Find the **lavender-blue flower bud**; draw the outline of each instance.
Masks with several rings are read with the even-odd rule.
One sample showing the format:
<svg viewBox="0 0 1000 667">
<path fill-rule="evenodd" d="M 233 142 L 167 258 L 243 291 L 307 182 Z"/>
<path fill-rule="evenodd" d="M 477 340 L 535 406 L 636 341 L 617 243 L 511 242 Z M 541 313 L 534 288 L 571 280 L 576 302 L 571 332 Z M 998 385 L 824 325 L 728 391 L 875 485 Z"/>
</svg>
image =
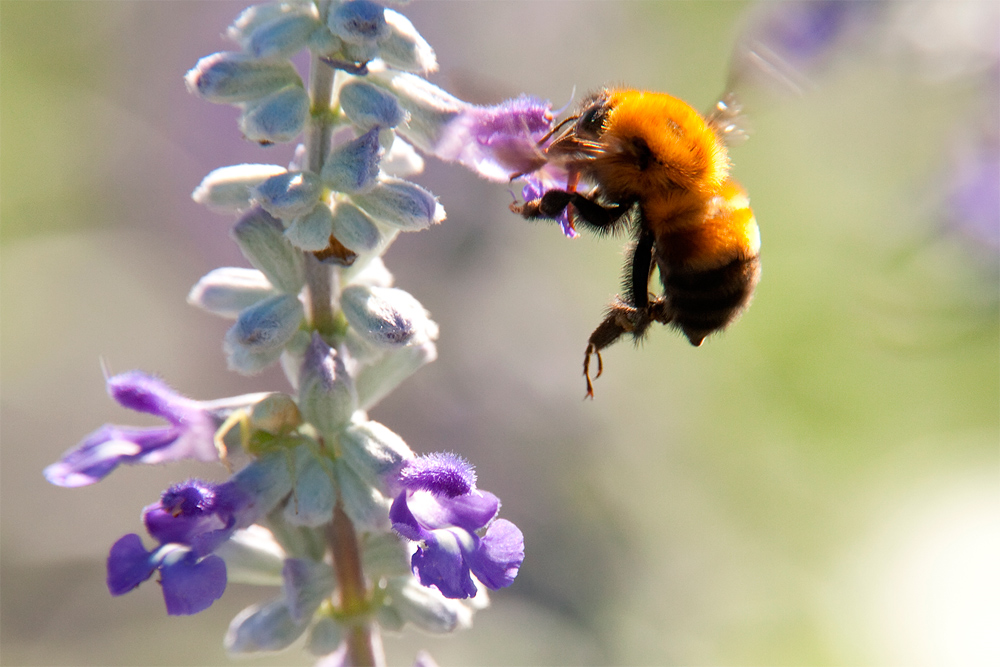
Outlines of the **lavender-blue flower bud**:
<svg viewBox="0 0 1000 667">
<path fill-rule="evenodd" d="M 214 314 L 229 318 L 235 319 L 241 311 L 266 298 L 277 295 L 278 291 L 260 270 L 237 267 L 224 267 L 213 270 L 201 278 L 191 290 L 186 298 L 188 303 Z"/>
<path fill-rule="evenodd" d="M 242 11 L 226 31 L 226 35 L 229 39 L 245 48 L 254 32 L 271 22 L 286 16 L 317 16 L 314 4 L 310 2 L 291 1 L 293 2 L 268 2 L 248 7 Z"/>
<path fill-rule="evenodd" d="M 323 185 L 318 175 L 309 171 L 291 171 L 271 177 L 260 184 L 253 191 L 254 200 L 266 211 L 276 217 L 289 220 L 312 210 L 321 197 Z"/>
<path fill-rule="evenodd" d="M 273 18 L 254 27 L 250 33 L 240 40 L 245 52 L 259 59 L 274 59 L 287 58 L 298 52 L 309 43 L 312 33 L 322 27 L 313 6 L 304 6 L 301 10 L 284 12 Z"/>
<path fill-rule="evenodd" d="M 340 103 L 343 110 L 354 125 L 365 131 L 373 127 L 386 128 L 393 128 L 406 120 L 406 114 L 393 94 L 364 80 L 356 79 L 345 84 L 340 91 Z"/>
<path fill-rule="evenodd" d="M 185 75 L 185 81 L 189 91 L 211 102 L 218 103 L 240 103 L 259 99 L 290 85 L 302 86 L 302 81 L 295 69 L 289 62 L 260 60 L 244 54 L 233 52 L 220 52 L 203 58 Z"/>
<path fill-rule="evenodd" d="M 342 356 L 323 341 L 319 334 L 314 333 L 304 358 L 299 381 L 299 407 L 306 421 L 312 424 L 324 435 L 336 433 L 348 423 L 357 406 L 357 397 L 353 381 L 347 373 Z"/>
<path fill-rule="evenodd" d="M 252 265 L 263 273 L 274 287 L 288 294 L 298 294 L 305 283 L 305 277 L 302 253 L 296 250 L 284 235 L 284 228 L 281 222 L 260 208 L 254 208 L 246 213 L 234 227 L 231 234 L 245 256 Z"/>
<path fill-rule="evenodd" d="M 384 151 L 379 141 L 379 128 L 373 127 L 361 136 L 335 147 L 329 154 L 321 172 L 323 183 L 328 187 L 339 192 L 350 193 L 364 192 L 373 188 L 379 173 L 379 164 Z"/>
<path fill-rule="evenodd" d="M 379 229 L 365 213 L 348 201 L 341 200 L 337 202 L 333 212 L 332 233 L 346 248 L 359 254 L 373 251 L 383 242 L 383 234 Z"/>
<path fill-rule="evenodd" d="M 308 95 L 300 85 L 289 86 L 263 98 L 247 104 L 238 122 L 240 130 L 246 139 L 262 144 L 268 144 L 292 141 L 302 130 L 308 117 L 310 103 Z"/>
<path fill-rule="evenodd" d="M 336 477 L 339 489 L 341 506 L 344 512 L 358 529 L 364 531 L 386 531 L 389 527 L 389 513 L 390 501 L 377 490 L 358 476 L 357 472 L 345 462 L 338 459 L 335 463 Z"/>
<path fill-rule="evenodd" d="M 293 618 L 284 597 L 265 604 L 254 605 L 245 609 L 236 616 L 231 623 L 224 640 L 224 646 L 230 654 L 243 654 L 264 651 L 276 651 L 286 648 L 304 632 L 311 618 L 296 622 Z"/>
<path fill-rule="evenodd" d="M 412 577 L 389 580 L 388 589 L 393 601 L 392 605 L 400 614 L 403 619 L 428 632 L 439 634 L 452 632 L 461 627 L 468 627 L 471 623 L 471 610 L 457 600 L 446 599 L 435 589 L 423 586 Z"/>
<path fill-rule="evenodd" d="M 371 287 L 362 285 L 351 285 L 343 290 L 341 297 L 341 306 L 349 324 L 367 341 L 379 347 L 399 347 L 407 344 L 417 336 L 421 336 L 425 339 L 433 338 L 436 334 L 436 329 L 428 318 L 427 312 L 419 302 L 405 291 L 394 288 Z"/>
<path fill-rule="evenodd" d="M 391 92 L 398 103 L 408 115 L 407 122 L 398 129 L 408 140 L 425 152 L 432 153 L 446 127 L 457 117 L 468 109 L 471 105 L 453 96 L 437 86 L 418 76 L 403 72 L 388 71 L 371 75 L 370 80 Z"/>
<path fill-rule="evenodd" d="M 414 454 L 400 436 L 382 424 L 372 421 L 350 426 L 341 434 L 340 441 L 342 458 L 364 481 L 373 486 L 386 495 L 394 494 L 397 490 L 391 480 L 399 473 L 409 460 L 414 459 Z"/>
<path fill-rule="evenodd" d="M 278 165 L 260 164 L 242 164 L 219 168 L 209 173 L 192 193 L 192 200 L 219 212 L 239 212 L 252 206 L 252 189 L 271 177 L 286 172 L 285 168 Z"/>
<path fill-rule="evenodd" d="M 284 233 L 286 238 L 297 248 L 307 251 L 317 251 L 322 250 L 328 246 L 330 237 L 333 231 L 333 215 L 328 205 L 321 201 L 310 211 L 293 219 Z"/>
<path fill-rule="evenodd" d="M 295 449 L 294 491 L 284 510 L 284 516 L 287 522 L 292 525 L 316 527 L 329 522 L 334 508 L 337 495 L 333 482 L 334 477 L 332 462 L 320 456 L 308 446 L 303 445 Z"/>
<path fill-rule="evenodd" d="M 353 201 L 375 219 L 403 231 L 418 231 L 440 222 L 445 218 L 444 210 L 430 192 L 411 182 L 393 178 L 382 179 L 369 193 L 352 196 Z"/>
<path fill-rule="evenodd" d="M 381 5 L 367 0 L 351 0 L 340 5 L 328 16 L 328 26 L 331 32 L 349 44 L 371 45 L 378 42 L 389 34 L 390 28 L 386 21 L 384 14 L 385 10 Z"/>
<path fill-rule="evenodd" d="M 278 359 L 285 345 L 297 331 L 304 316 L 303 306 L 295 295 L 281 295 L 266 299 L 241 312 L 236 322 L 225 335 L 224 346 L 228 364 L 231 369 L 246 375 L 258 373 L 265 367 Z"/>
<path fill-rule="evenodd" d="M 307 621 L 311 619 L 323 601 L 331 595 L 336 584 L 332 568 L 326 563 L 300 558 L 289 558 L 285 563 L 283 570 L 283 590 L 292 618 L 296 621 Z"/>
</svg>

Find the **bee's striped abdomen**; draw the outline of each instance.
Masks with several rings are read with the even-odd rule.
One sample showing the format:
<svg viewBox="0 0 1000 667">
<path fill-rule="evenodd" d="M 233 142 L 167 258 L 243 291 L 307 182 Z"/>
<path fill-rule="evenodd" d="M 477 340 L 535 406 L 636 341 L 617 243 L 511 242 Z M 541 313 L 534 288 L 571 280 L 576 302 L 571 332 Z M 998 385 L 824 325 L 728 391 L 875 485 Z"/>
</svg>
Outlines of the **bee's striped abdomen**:
<svg viewBox="0 0 1000 667">
<path fill-rule="evenodd" d="M 672 317 L 671 324 L 681 329 L 693 345 L 698 346 L 707 335 L 723 328 L 738 317 L 749 303 L 760 274 L 759 256 L 748 258 L 737 258 L 720 267 L 706 270 L 679 269 L 675 267 L 666 271 L 660 266 L 666 297 Z"/>
</svg>

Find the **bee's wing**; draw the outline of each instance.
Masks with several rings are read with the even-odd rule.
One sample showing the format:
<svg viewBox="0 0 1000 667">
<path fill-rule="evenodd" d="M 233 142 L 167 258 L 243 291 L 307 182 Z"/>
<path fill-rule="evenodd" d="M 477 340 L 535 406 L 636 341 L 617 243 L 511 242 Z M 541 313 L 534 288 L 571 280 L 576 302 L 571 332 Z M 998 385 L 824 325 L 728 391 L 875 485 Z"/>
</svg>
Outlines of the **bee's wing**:
<svg viewBox="0 0 1000 667">
<path fill-rule="evenodd" d="M 734 92 L 730 91 L 723 95 L 705 115 L 707 123 L 724 143 L 730 146 L 738 145 L 744 142 L 749 136 L 751 129 L 747 116 L 744 114 L 742 105 Z"/>
</svg>

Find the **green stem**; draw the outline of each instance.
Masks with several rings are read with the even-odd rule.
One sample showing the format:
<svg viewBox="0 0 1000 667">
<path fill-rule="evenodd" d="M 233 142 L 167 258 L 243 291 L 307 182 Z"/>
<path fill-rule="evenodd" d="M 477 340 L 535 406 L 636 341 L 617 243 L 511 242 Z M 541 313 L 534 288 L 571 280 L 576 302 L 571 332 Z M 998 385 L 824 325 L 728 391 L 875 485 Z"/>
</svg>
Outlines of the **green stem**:
<svg viewBox="0 0 1000 667">
<path fill-rule="evenodd" d="M 354 526 L 342 509 L 342 502 L 339 497 L 328 532 L 328 543 L 338 584 L 341 612 L 358 620 L 347 627 L 348 663 L 359 667 L 374 667 L 384 665 L 385 660 L 377 629 L 367 618 L 369 599 L 362 566 L 358 541 Z M 322 62 L 314 54 L 310 66 L 309 88 L 311 99 L 310 119 L 305 132 L 305 167 L 315 173 L 320 174 L 329 148 L 332 130 L 331 108 L 334 78 L 334 70 Z M 335 329 L 334 302 L 337 276 L 333 268 L 322 263 L 310 253 L 305 253 L 310 314 L 312 327 L 321 333 L 331 334 Z"/>
<path fill-rule="evenodd" d="M 323 164 L 330 146 L 332 127 L 330 111 L 334 78 L 334 70 L 323 63 L 314 55 L 311 62 L 309 87 L 311 99 L 310 117 L 305 133 L 305 165 L 308 170 L 318 174 L 322 171 Z M 330 334 L 334 331 L 334 298 L 332 282 L 332 268 L 322 263 L 311 253 L 305 253 L 305 265 L 308 288 L 310 316 L 313 328 L 321 333 Z"/>
<path fill-rule="evenodd" d="M 368 615 L 370 602 L 360 559 L 360 550 L 353 524 L 344 512 L 338 499 L 332 522 L 329 527 L 328 536 L 332 552 L 340 599 L 340 611 L 346 616 L 361 620 Z M 381 643 L 377 630 L 369 621 L 351 623 L 346 629 L 345 639 L 348 649 L 348 664 L 359 666 L 380 666 L 385 664 Z"/>
</svg>

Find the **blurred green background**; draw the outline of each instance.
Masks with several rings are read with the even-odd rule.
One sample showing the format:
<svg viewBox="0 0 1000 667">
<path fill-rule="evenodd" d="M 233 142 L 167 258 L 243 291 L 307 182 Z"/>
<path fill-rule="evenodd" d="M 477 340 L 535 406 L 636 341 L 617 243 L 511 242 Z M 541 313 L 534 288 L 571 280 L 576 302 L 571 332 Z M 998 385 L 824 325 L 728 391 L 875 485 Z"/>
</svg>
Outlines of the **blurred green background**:
<svg viewBox="0 0 1000 667">
<path fill-rule="evenodd" d="M 582 357 L 587 337 L 619 285 L 621 241 L 563 238 L 553 225 L 526 223 L 507 211 L 509 188 L 479 181 L 459 167 L 432 162 L 418 180 L 441 198 L 449 219 L 436 229 L 401 237 L 385 258 L 398 283 L 420 299 L 441 326 L 439 357 L 372 412 L 419 451 L 453 450 L 476 463 L 481 485 L 504 499 L 503 514 L 524 530 L 528 553 L 519 577 L 467 631 L 451 637 L 385 637 L 392 664 L 410 664 L 416 648 L 427 647 L 440 664 L 971 665 L 1000 662 L 1000 362 L 997 247 L 949 229 L 939 205 L 952 147 L 974 121 L 984 90 L 962 78 L 926 75 L 886 44 L 835 60 L 803 96 L 763 96 L 753 111 L 754 137 L 732 151 L 736 176 L 748 189 L 763 234 L 763 277 L 753 306 L 738 324 L 696 350 L 671 331 L 655 329 L 637 351 L 625 342 L 607 351 L 594 402 L 583 401 Z M 40 470 L 103 422 L 143 423 L 104 394 L 102 368 L 151 370 L 194 399 L 287 388 L 279 371 L 244 379 L 226 371 L 220 343 L 228 324 L 185 305 L 186 290 L 214 266 L 246 264 L 227 237 L 231 220 L 196 207 L 188 195 L 208 170 L 241 162 L 288 162 L 291 147 L 257 148 L 240 140 L 233 108 L 210 105 L 186 94 L 181 77 L 201 56 L 230 47 L 220 35 L 245 4 L 224 2 L 4 2 L 0 3 L 2 407 L 0 661 L 10 665 L 225 665 L 221 635 L 238 610 L 270 593 L 237 585 L 202 615 L 168 619 L 155 583 L 112 599 L 104 586 L 104 557 L 120 534 L 140 531 L 139 511 L 173 481 L 222 473 L 202 465 L 122 469 L 95 487 L 71 490 L 46 485 Z M 706 109 L 723 88 L 730 51 L 749 5 L 736 2 L 433 2 L 410 4 L 403 10 L 436 49 L 442 68 L 432 79 L 471 102 L 494 102 L 523 91 L 562 104 L 608 82 L 668 91 Z M 304 652 L 294 650 L 245 664 L 311 664 Z"/>
</svg>

